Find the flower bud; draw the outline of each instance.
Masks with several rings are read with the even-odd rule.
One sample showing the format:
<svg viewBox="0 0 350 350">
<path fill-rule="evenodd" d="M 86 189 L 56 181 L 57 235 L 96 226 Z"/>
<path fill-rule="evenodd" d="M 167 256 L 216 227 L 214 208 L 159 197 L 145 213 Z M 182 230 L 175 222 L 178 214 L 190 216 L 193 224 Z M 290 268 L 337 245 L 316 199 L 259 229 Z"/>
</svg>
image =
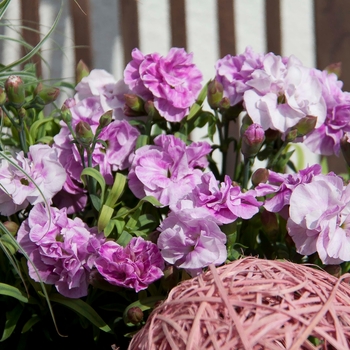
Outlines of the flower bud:
<svg viewBox="0 0 350 350">
<path fill-rule="evenodd" d="M 158 111 L 155 107 L 153 101 L 149 100 L 144 103 L 144 107 L 145 111 L 149 117 L 150 116 L 153 119 L 157 119 L 161 118 L 161 117 Z"/>
<path fill-rule="evenodd" d="M 112 119 L 113 111 L 111 110 L 109 110 L 102 115 L 99 120 L 99 126 L 101 129 L 107 126 L 111 123 Z"/>
<path fill-rule="evenodd" d="M 340 144 L 343 156 L 348 166 L 350 167 L 350 151 L 349 134 L 347 133 L 341 138 L 340 143 Z"/>
<path fill-rule="evenodd" d="M 75 129 L 77 141 L 85 148 L 89 147 L 91 144 L 93 140 L 94 136 L 91 129 L 90 125 L 86 122 L 82 121 L 79 121 Z"/>
<path fill-rule="evenodd" d="M 268 181 L 269 175 L 269 171 L 265 168 L 258 168 L 252 175 L 251 180 L 253 185 L 256 186 L 260 184 L 261 183 L 265 183 Z"/>
<path fill-rule="evenodd" d="M 0 106 L 5 104 L 7 96 L 6 98 L 6 95 L 5 91 L 1 86 L 0 88 Z"/>
<path fill-rule="evenodd" d="M 241 151 L 244 156 L 244 157 L 248 158 L 253 157 L 258 153 L 265 139 L 264 132 L 263 128 L 258 124 L 254 123 L 249 126 L 248 127 L 243 134 L 242 139 L 242 144 Z"/>
<path fill-rule="evenodd" d="M 61 117 L 62 119 L 67 125 L 71 123 L 72 119 L 72 115 L 70 110 L 68 106 L 65 104 L 64 103 L 61 109 Z"/>
<path fill-rule="evenodd" d="M 19 108 L 24 104 L 25 100 L 25 92 L 24 83 L 22 79 L 18 76 L 12 75 L 5 81 L 5 89 L 9 102 L 10 102 L 16 107 L 14 108 Z"/>
<path fill-rule="evenodd" d="M 266 234 L 270 241 L 275 242 L 276 242 L 278 237 L 279 231 L 279 226 L 276 214 L 272 212 L 266 211 L 268 210 L 263 210 L 260 217 L 262 226 Z"/>
<path fill-rule="evenodd" d="M 82 61 L 84 60 L 80 60 L 77 65 L 76 72 L 76 84 L 78 84 L 82 79 L 90 74 L 90 71 L 86 64 Z"/>
<path fill-rule="evenodd" d="M 288 132 L 287 133 L 285 137 L 285 141 L 288 142 L 292 142 L 298 137 L 298 133 L 297 129 L 292 129 Z"/>
<path fill-rule="evenodd" d="M 125 103 L 132 111 L 144 113 L 144 102 L 139 96 L 131 94 L 124 94 L 125 102 Z"/>
<path fill-rule="evenodd" d="M 19 226 L 18 224 L 12 221 L 7 221 L 3 223 L 6 228 L 13 236 L 17 233 Z"/>
<path fill-rule="evenodd" d="M 41 100 L 39 100 L 42 104 L 46 105 L 55 101 L 59 95 L 60 91 L 58 88 L 52 87 L 44 87 L 42 83 L 39 83 L 36 88 L 34 92 L 35 96 Z"/>
<path fill-rule="evenodd" d="M 229 109 L 230 107 L 230 102 L 228 98 L 227 97 L 223 97 L 219 104 L 219 108 L 223 110 Z"/>
<path fill-rule="evenodd" d="M 315 116 L 308 115 L 301 120 L 292 128 L 297 130 L 297 136 L 299 137 L 304 136 L 311 132 L 313 129 L 314 131 L 317 121 L 317 117 Z"/>
<path fill-rule="evenodd" d="M 137 324 L 139 324 L 143 319 L 143 311 L 138 307 L 131 307 L 127 312 L 127 318 L 129 321 L 130 322 L 136 325 Z"/>
<path fill-rule="evenodd" d="M 270 128 L 265 131 L 265 133 L 266 141 L 269 142 L 275 141 L 276 139 L 280 137 L 281 133 L 277 130 L 271 129 Z"/>
<path fill-rule="evenodd" d="M 327 66 L 325 69 L 329 74 L 333 73 L 337 75 L 338 79 L 340 77 L 342 69 L 342 63 L 340 62 L 336 62 L 338 63 L 333 63 Z"/>
<path fill-rule="evenodd" d="M 212 109 L 216 109 L 220 107 L 220 103 L 223 97 L 223 87 L 221 83 L 216 80 L 211 80 L 208 85 L 207 99 L 209 104 Z"/>
</svg>

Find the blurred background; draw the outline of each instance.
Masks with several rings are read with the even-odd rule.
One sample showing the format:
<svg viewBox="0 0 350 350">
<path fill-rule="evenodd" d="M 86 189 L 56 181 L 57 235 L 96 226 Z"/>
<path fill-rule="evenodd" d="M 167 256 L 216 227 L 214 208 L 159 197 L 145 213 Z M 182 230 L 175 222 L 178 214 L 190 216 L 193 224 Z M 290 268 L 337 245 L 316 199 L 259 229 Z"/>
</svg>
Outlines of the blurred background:
<svg viewBox="0 0 350 350">
<path fill-rule="evenodd" d="M 330 63 L 342 62 L 342 77 L 345 91 L 350 89 L 350 1 L 338 0 L 98 0 L 13 0 L 1 22 L 0 34 L 16 39 L 23 38 L 34 47 L 47 32 L 61 9 L 62 13 L 56 30 L 41 50 L 41 57 L 34 58 L 39 76 L 47 80 L 63 79 L 74 82 L 76 63 L 81 59 L 91 68 L 105 69 L 118 79 L 122 78 L 125 65 L 129 62 L 131 50 L 136 46 L 144 53 L 158 52 L 165 55 L 172 46 L 183 47 L 189 52 L 194 52 L 194 61 L 203 73 L 205 82 L 214 77 L 214 67 L 216 60 L 228 54 L 240 54 L 249 45 L 257 52 L 272 52 L 286 56 L 294 54 L 307 66 L 323 69 Z M 4 64 L 11 62 L 25 53 L 24 49 L 15 41 L 1 40 L 0 45 L 0 61 Z M 330 167 L 337 172 L 344 162 L 335 157 L 330 160 Z M 310 163 L 318 161 L 310 156 Z"/>
</svg>

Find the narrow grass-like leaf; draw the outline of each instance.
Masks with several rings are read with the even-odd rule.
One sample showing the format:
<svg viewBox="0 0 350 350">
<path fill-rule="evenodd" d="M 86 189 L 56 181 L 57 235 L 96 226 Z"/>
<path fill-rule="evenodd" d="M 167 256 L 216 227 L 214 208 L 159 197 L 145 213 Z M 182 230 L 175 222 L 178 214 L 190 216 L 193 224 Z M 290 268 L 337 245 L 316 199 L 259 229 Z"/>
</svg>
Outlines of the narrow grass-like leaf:
<svg viewBox="0 0 350 350">
<path fill-rule="evenodd" d="M 18 300 L 23 302 L 26 303 L 28 302 L 28 298 L 22 294 L 22 292 L 17 288 L 10 285 L 4 283 L 0 283 L 0 293 L 1 295 L 5 295 L 18 299 Z"/>
<path fill-rule="evenodd" d="M 54 23 L 53 24 L 48 32 L 43 38 L 30 52 L 19 59 L 9 64 L 2 68 L 0 68 L 0 72 L 2 72 L 10 69 L 27 61 L 39 52 L 39 51 L 42 46 L 48 39 L 51 35 L 55 29 L 61 16 L 63 7 L 63 3 L 61 3 L 61 7 L 58 14 L 55 19 Z M 0 19 L 1 17 L 1 11 L 0 13 Z"/>
<path fill-rule="evenodd" d="M 111 328 L 108 325 L 98 314 L 89 304 L 80 299 L 70 299 L 63 296 L 59 294 L 55 293 L 50 295 L 50 300 L 66 306 L 87 319 L 93 324 L 105 332 L 112 332 Z"/>
<path fill-rule="evenodd" d="M 43 294 L 47 302 L 48 306 L 55 328 L 57 332 L 60 336 L 65 337 L 65 336 L 60 333 L 57 327 L 57 325 L 56 321 L 50 301 L 47 291 L 38 271 L 34 263 L 30 258 L 26 252 L 11 234 L 7 235 L 11 241 L 12 240 L 13 244 L 17 244 L 19 252 L 21 252 L 28 262 L 32 265 L 34 270 L 38 277 L 41 288 L 43 292 Z M 0 228 L 5 232 L 7 230 L 3 223 L 0 220 Z"/>
<path fill-rule="evenodd" d="M 0 2 L 0 20 L 1 20 L 5 13 L 8 7 L 11 2 L 11 0 L 4 0 Z"/>
</svg>

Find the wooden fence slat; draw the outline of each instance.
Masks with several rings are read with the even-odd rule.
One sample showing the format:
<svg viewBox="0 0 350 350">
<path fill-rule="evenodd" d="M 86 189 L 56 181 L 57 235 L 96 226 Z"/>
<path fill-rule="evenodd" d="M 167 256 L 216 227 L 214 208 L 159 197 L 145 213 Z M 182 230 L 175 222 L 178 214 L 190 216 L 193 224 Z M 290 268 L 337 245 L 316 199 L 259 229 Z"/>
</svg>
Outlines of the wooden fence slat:
<svg viewBox="0 0 350 350">
<path fill-rule="evenodd" d="M 25 0 L 21 0 L 20 6 L 21 8 L 21 19 L 23 28 L 22 29 L 22 36 L 25 41 L 33 47 L 37 45 L 40 41 L 40 30 L 39 7 L 39 0 L 33 0 L 29 1 Z M 42 77 L 41 59 L 39 55 L 35 55 L 30 61 L 36 64 L 37 77 Z M 23 56 L 28 53 L 28 49 L 22 46 L 22 54 Z"/>
<path fill-rule="evenodd" d="M 124 52 L 124 65 L 126 66 L 131 59 L 131 52 L 134 48 L 139 47 L 139 36 L 138 13 L 138 8 L 136 0 L 120 0 L 120 18 L 122 39 Z"/>
<path fill-rule="evenodd" d="M 228 54 L 235 55 L 236 51 L 234 19 L 234 0 L 217 0 L 218 30 L 219 28 L 219 53 L 221 58 Z"/>
<path fill-rule="evenodd" d="M 350 2 L 341 0 L 314 0 L 316 40 L 317 68 L 323 69 L 331 63 L 342 62 L 342 74 L 340 79 L 344 82 L 344 90 L 350 90 L 350 25 L 349 17 L 350 9 Z M 339 158 L 335 156 L 328 158 L 329 169 L 337 173 L 342 173 L 347 172 L 345 162 L 340 154 Z"/>
<path fill-rule="evenodd" d="M 280 4 L 280 0 L 265 0 L 265 15 L 267 47 L 267 51 L 275 53 L 277 55 L 281 55 L 281 25 Z"/>
<path fill-rule="evenodd" d="M 235 27 L 234 24 L 234 0 L 217 0 L 217 16 L 219 35 L 219 54 L 221 58 L 229 54 L 234 56 L 236 53 Z M 234 154 L 233 143 L 231 143 L 229 147 L 228 152 L 226 158 L 226 174 L 232 177 L 234 170 L 236 166 Z M 234 123 L 231 122 L 229 129 L 229 136 L 238 139 L 239 135 L 240 126 L 238 122 Z"/>
<path fill-rule="evenodd" d="M 91 38 L 90 9 L 89 0 L 79 0 L 78 4 L 74 1 L 70 1 L 71 7 L 70 6 L 72 18 L 74 31 L 75 51 L 75 62 L 76 66 L 81 59 L 91 69 L 93 66 Z"/>
<path fill-rule="evenodd" d="M 187 29 L 186 27 L 185 4 L 185 0 L 170 0 L 170 14 L 171 36 L 171 47 L 177 47 L 187 49 L 187 40 L 186 33 Z"/>
</svg>

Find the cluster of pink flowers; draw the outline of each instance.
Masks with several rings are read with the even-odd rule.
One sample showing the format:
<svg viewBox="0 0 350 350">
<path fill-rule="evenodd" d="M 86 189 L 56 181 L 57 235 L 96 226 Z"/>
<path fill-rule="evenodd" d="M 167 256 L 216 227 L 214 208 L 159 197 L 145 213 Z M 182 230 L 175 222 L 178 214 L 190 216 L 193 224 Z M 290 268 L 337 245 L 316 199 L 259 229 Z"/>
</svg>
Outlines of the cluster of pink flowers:
<svg viewBox="0 0 350 350">
<path fill-rule="evenodd" d="M 135 149 L 140 130 L 130 124 L 125 115 L 125 94 L 135 94 L 145 102 L 151 101 L 161 117 L 168 123 L 181 121 L 189 112 L 201 89 L 202 75 L 192 61 L 192 54 L 187 54 L 183 49 L 173 48 L 165 57 L 156 53 L 145 55 L 135 48 L 124 73 L 124 80 L 117 81 L 108 73 L 102 70 L 94 70 L 77 85 L 75 96 L 64 103 L 71 113 L 70 126 L 63 122 L 52 146 L 42 145 L 31 146 L 27 157 L 20 153 L 12 160 L 22 171 L 6 160 L 2 160 L 0 167 L 0 211 L 2 215 L 11 215 L 31 204 L 32 208 L 20 227 L 16 238 L 31 260 L 28 264 L 30 276 L 35 280 L 55 285 L 58 291 L 65 296 L 75 298 L 87 295 L 91 275 L 96 272 L 112 285 L 134 289 L 137 293 L 163 276 L 164 264 L 170 264 L 196 275 L 210 264 L 223 264 L 227 258 L 226 235 L 219 226 L 234 223 L 238 218 L 249 220 L 263 208 L 269 212 L 278 213 L 287 220 L 287 229 L 300 254 L 310 255 L 317 252 L 324 263 L 333 264 L 350 260 L 350 190 L 336 174 L 321 175 L 321 166 L 315 165 L 293 174 L 285 174 L 269 171 L 266 181 L 249 190 L 243 190 L 226 175 L 220 183 L 208 169 L 208 156 L 213 150 L 208 142 L 187 143 L 171 134 L 162 134 L 155 137 L 151 144 Z M 306 117 L 317 116 L 316 129 L 302 138 L 306 145 L 319 154 L 339 154 L 341 140 L 350 130 L 350 95 L 341 90 L 342 85 L 334 74 L 304 67 L 294 56 L 282 57 L 271 54 L 256 54 L 249 47 L 242 55 L 225 57 L 216 63 L 216 81 L 222 85 L 224 98 L 233 106 L 238 105 L 251 117 L 251 124 L 242 130 L 241 148 L 245 161 L 255 157 L 265 140 L 265 131 L 271 129 L 279 132 L 283 139 L 291 129 Z M 159 201 L 161 208 L 169 207 L 169 212 L 163 215 L 157 231 L 158 238 L 156 243 L 135 237 L 124 247 L 88 226 L 78 217 L 71 219 L 68 215 L 77 213 L 86 207 L 88 194 L 80 177 L 88 162 L 101 173 L 107 185 L 113 185 L 115 173 L 119 171 L 128 172 L 128 187 L 137 199 L 152 196 Z M 79 148 L 72 133 L 80 123 L 86 123 L 93 135 L 99 133 L 90 156 Z M 112 110 L 112 120 L 101 127 L 101 116 Z M 56 206 L 46 208 L 42 202 Z"/>
<path fill-rule="evenodd" d="M 98 166 L 107 184 L 112 184 L 115 171 L 127 169 L 130 165 L 137 139 L 140 134 L 136 128 L 130 125 L 128 121 L 116 119 L 102 129 L 97 139 L 104 141 L 104 143 L 98 142 L 92 154 L 92 167 Z M 92 132 L 95 133 L 100 124 L 100 118 L 111 105 L 116 107 L 118 104 L 112 104 L 113 98 L 106 94 L 115 92 L 115 100 L 120 101 L 116 98 L 119 96 L 113 89 L 118 87 L 118 83 L 114 83 L 107 74 L 106 78 L 104 73 L 92 71 L 90 75 L 82 80 L 77 86 L 77 93 L 75 99 L 70 99 L 65 102 L 72 115 L 72 120 L 71 124 L 74 131 L 79 122 L 85 122 L 90 125 Z M 53 147 L 57 150 L 60 162 L 65 167 L 68 177 L 63 189 L 55 199 L 55 203 L 59 208 L 67 207 L 69 213 L 77 212 L 85 207 L 87 200 L 87 195 L 80 178 L 83 167 L 82 159 L 77 147 L 72 143 L 73 137 L 67 125 L 61 121 L 61 130 L 54 138 L 54 142 Z M 114 110 L 120 116 L 120 109 L 116 108 Z M 101 84 L 100 75 L 107 81 L 102 80 L 104 85 Z M 85 164 L 87 164 L 87 158 L 85 153 Z"/>
</svg>

